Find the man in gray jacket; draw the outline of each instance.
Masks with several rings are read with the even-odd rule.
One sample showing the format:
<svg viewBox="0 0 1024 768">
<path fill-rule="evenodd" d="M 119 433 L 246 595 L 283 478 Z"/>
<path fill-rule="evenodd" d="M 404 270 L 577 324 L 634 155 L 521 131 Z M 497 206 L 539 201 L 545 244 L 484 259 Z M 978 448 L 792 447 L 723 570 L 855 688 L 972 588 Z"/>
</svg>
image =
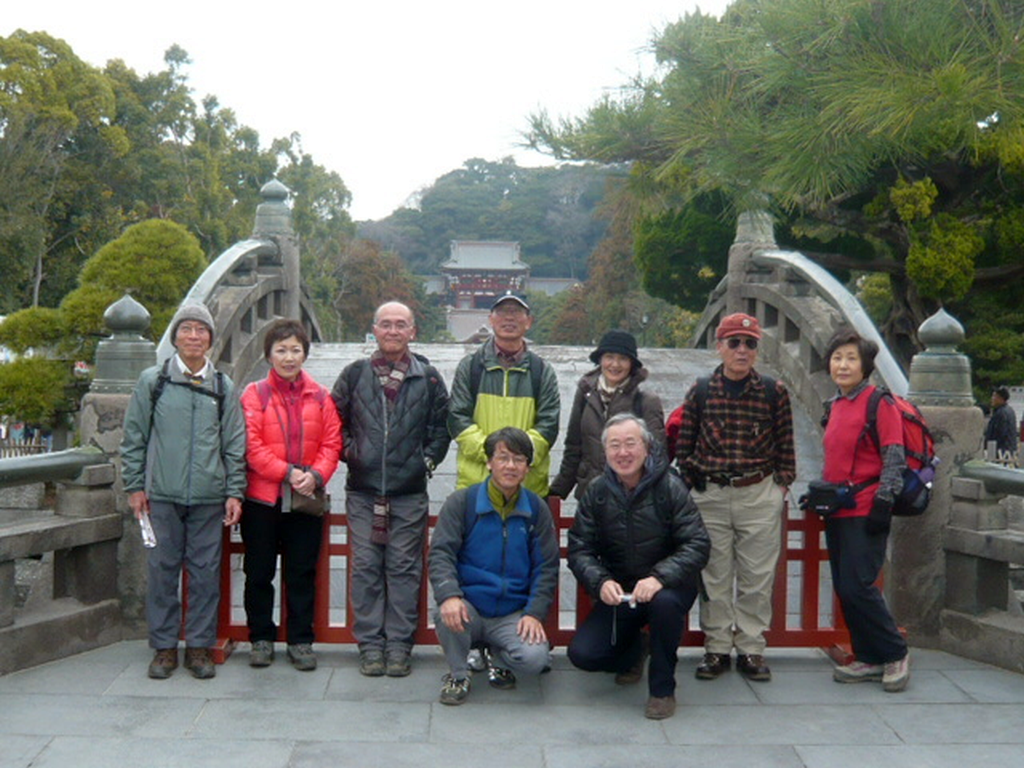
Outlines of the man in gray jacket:
<svg viewBox="0 0 1024 768">
<path fill-rule="evenodd" d="M 134 516 L 140 520 L 147 514 L 155 531 L 156 545 L 148 551 L 146 612 L 150 645 L 156 652 L 147 672 L 152 679 L 167 679 L 178 665 L 178 639 L 181 631 L 180 574 L 184 563 L 188 573 L 188 608 L 185 623 L 185 666 L 199 680 L 216 675 L 210 652 L 216 637 L 222 535 L 220 525 L 229 526 L 239 522 L 246 483 L 244 418 L 230 378 L 216 371 L 206 355 L 213 342 L 214 322 L 205 305 L 192 303 L 181 306 L 171 322 L 171 339 L 177 351 L 173 357 L 141 373 L 126 414 L 121 448 L 123 484 Z"/>
<path fill-rule="evenodd" d="M 410 657 L 417 622 L 428 509 L 427 478 L 445 458 L 450 440 L 447 430 L 448 392 L 440 373 L 423 357 L 410 352 L 409 345 L 417 333 L 412 311 L 404 304 L 389 301 L 375 311 L 373 329 L 379 348 L 368 358 L 353 362 L 341 372 L 331 393 L 343 423 L 343 459 L 347 464 L 346 509 L 353 562 L 350 593 L 354 618 L 353 630 L 360 649 L 360 672 L 366 676 L 404 677 L 411 672 Z"/>
</svg>

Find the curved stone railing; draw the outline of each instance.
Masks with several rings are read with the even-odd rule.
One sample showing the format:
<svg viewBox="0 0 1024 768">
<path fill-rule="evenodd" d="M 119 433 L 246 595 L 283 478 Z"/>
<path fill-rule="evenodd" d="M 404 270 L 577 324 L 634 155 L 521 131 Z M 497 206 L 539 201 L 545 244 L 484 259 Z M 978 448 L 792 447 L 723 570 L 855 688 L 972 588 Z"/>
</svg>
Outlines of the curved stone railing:
<svg viewBox="0 0 1024 768">
<path fill-rule="evenodd" d="M 209 356 L 218 369 L 240 384 L 248 380 L 263 357 L 261 330 L 279 317 L 301 319 L 313 341 L 321 341 L 321 334 L 311 302 L 302 292 L 299 271 L 299 248 L 290 223 L 290 210 L 287 205 L 288 190 L 280 182 L 272 181 L 262 187 L 263 202 L 258 206 L 253 237 L 235 244 L 214 260 L 195 283 L 184 300 L 204 303 L 213 315 L 217 330 Z M 168 328 L 158 346 L 157 359 L 162 360 L 170 356 L 173 350 Z"/>
<path fill-rule="evenodd" d="M 713 348 L 715 329 L 721 317 L 732 312 L 742 311 L 757 317 L 763 326 L 762 355 L 765 363 L 776 369 L 814 416 L 820 415 L 822 402 L 833 394 L 834 386 L 830 380 L 824 355 L 829 338 L 840 325 L 851 325 L 863 336 L 878 342 L 880 350 L 876 363 L 876 379 L 896 393 L 906 395 L 908 388 L 908 379 L 887 347 L 873 322 L 853 295 L 824 269 L 800 253 L 780 250 L 775 243 L 770 215 L 762 212 L 741 214 L 737 228 L 737 236 L 729 255 L 729 272 L 712 293 L 695 331 L 694 346 Z"/>
</svg>

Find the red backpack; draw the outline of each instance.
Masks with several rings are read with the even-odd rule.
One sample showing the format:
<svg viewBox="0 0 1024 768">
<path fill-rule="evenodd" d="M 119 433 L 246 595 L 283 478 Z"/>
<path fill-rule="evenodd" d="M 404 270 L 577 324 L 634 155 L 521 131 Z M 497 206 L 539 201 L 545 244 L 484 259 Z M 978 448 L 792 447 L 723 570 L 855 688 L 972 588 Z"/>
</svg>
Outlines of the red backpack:
<svg viewBox="0 0 1024 768">
<path fill-rule="evenodd" d="M 868 400 L 866 421 L 863 433 L 869 435 L 876 447 L 881 450 L 877 426 L 877 414 L 880 401 L 886 397 L 895 406 L 902 418 L 903 443 L 907 465 L 903 473 L 903 488 L 895 500 L 892 511 L 893 516 L 918 516 L 925 512 L 929 504 L 936 468 L 940 461 L 934 450 L 935 440 L 917 406 L 908 400 L 882 387 L 877 387 Z M 826 403 L 821 425 L 826 427 L 830 414 L 831 403 Z M 876 483 L 879 478 L 873 478 L 868 484 Z"/>
</svg>

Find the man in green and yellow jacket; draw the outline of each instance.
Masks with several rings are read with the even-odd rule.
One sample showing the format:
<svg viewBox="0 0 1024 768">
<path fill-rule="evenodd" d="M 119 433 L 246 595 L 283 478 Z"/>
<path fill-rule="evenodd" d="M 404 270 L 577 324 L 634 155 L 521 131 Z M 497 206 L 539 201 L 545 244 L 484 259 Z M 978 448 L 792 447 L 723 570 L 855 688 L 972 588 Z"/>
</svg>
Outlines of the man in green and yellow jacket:
<svg viewBox="0 0 1024 768">
<path fill-rule="evenodd" d="M 484 445 L 485 438 L 494 431 L 509 426 L 523 429 L 531 439 L 534 455 L 524 486 L 540 496 L 547 497 L 549 489 L 550 450 L 558 435 L 560 400 L 556 375 L 551 365 L 527 349 L 525 337 L 533 322 L 528 304 L 521 297 L 508 293 L 499 297 L 492 307 L 489 318 L 494 335 L 479 348 L 460 362 L 453 380 L 449 405 L 448 428 L 458 446 L 457 489 L 484 481 L 488 474 Z"/>
</svg>

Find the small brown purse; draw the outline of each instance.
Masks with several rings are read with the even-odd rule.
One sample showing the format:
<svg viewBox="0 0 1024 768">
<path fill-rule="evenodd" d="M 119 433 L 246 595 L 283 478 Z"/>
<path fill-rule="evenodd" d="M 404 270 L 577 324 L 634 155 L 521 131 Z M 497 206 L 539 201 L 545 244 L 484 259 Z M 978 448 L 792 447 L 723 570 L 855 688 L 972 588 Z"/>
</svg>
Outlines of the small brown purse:
<svg viewBox="0 0 1024 768">
<path fill-rule="evenodd" d="M 291 511 L 315 516 L 320 516 L 329 511 L 331 502 L 330 496 L 324 488 L 317 488 L 313 496 L 307 496 L 291 490 Z"/>
</svg>

